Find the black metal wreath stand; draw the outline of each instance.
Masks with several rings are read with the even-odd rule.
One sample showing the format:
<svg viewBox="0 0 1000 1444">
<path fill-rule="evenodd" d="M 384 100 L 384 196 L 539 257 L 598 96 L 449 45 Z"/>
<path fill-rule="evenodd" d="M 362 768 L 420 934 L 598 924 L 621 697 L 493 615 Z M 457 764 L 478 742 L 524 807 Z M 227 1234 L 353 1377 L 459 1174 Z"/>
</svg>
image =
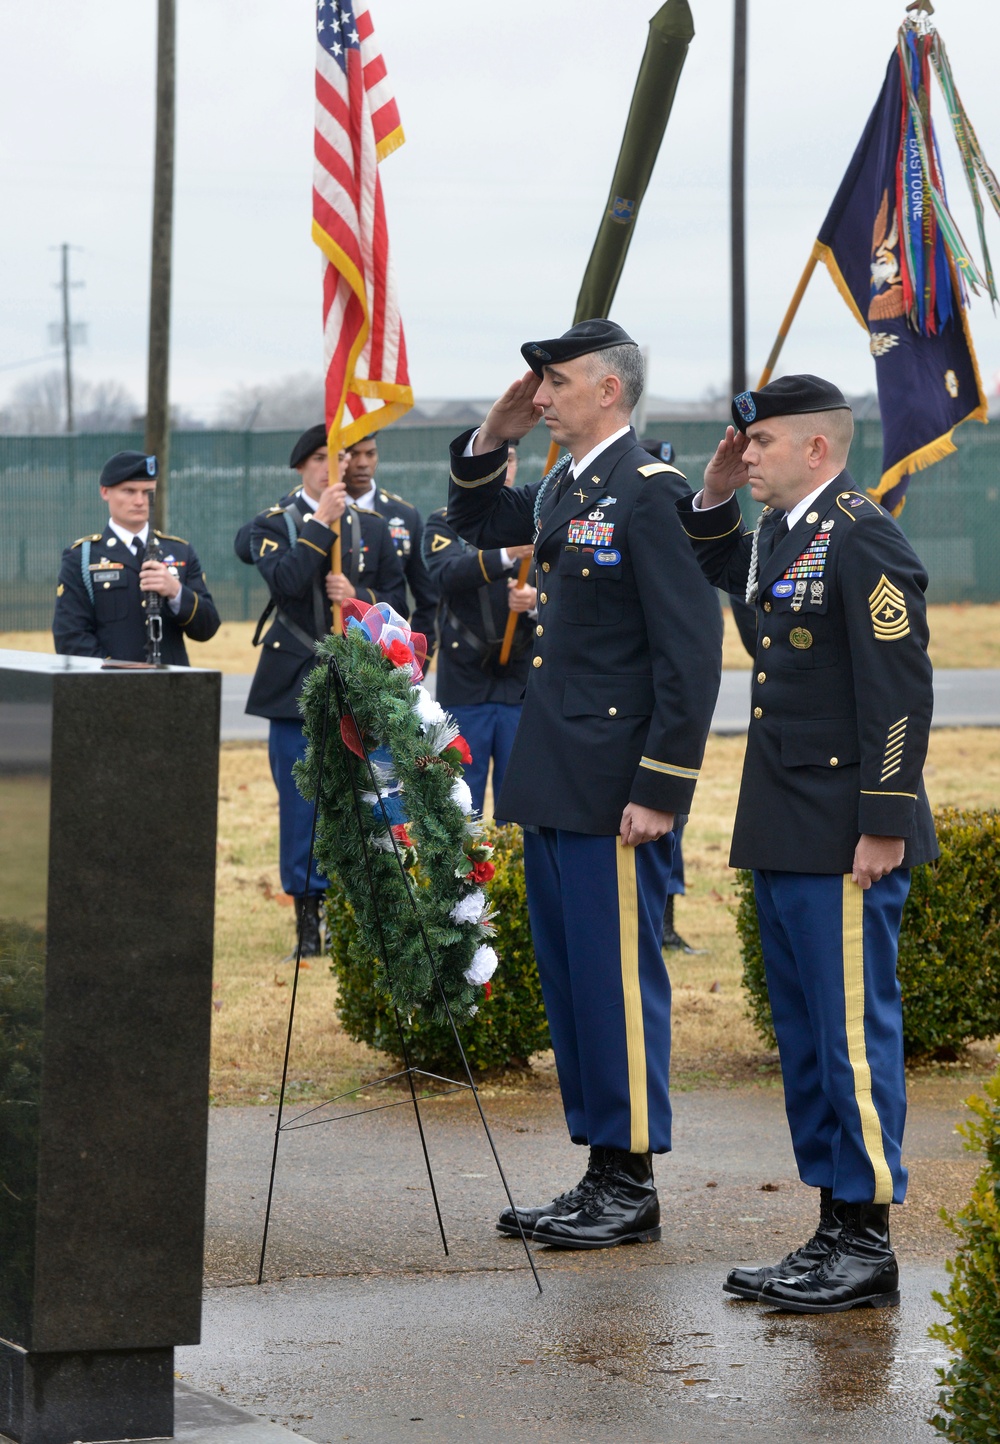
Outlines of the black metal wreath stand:
<svg viewBox="0 0 1000 1444">
<path fill-rule="evenodd" d="M 538 1271 L 517 1211 L 465 1052 L 416 903 L 413 887 L 380 797 L 383 814 L 425 952 L 458 1049 L 465 1079 L 449 1079 L 412 1066 L 400 1010 L 393 1008 L 404 1068 L 323 1101 L 286 1122 L 283 1117 L 301 957 L 303 915 L 300 921 L 294 960 L 294 972 L 257 1281 L 258 1285 L 263 1279 L 280 1138 L 284 1132 L 335 1122 L 394 1107 L 412 1105 L 445 1256 L 449 1251 L 419 1104 L 465 1090 L 472 1095 L 505 1192 L 518 1224 L 519 1232 L 538 1292 L 543 1292 Z M 321 788 L 329 731 L 331 695 L 335 687 L 338 719 L 348 716 L 361 736 L 343 674 L 334 655 L 327 659 L 326 690 L 307 872 L 311 870 L 316 837 Z M 316 1112 L 362 1091 L 406 1079 L 410 1098 L 360 1109 L 328 1118 L 312 1118 Z M 350 771 L 355 815 L 362 843 L 368 885 L 376 902 L 367 837 L 362 823 L 361 798 L 354 771 Z M 442 1090 L 418 1096 L 416 1079 L 448 1085 Z M 379 919 L 381 953 L 387 972 L 391 974 L 390 958 Z M 370 758 L 364 753 L 373 793 L 381 795 Z"/>
</svg>

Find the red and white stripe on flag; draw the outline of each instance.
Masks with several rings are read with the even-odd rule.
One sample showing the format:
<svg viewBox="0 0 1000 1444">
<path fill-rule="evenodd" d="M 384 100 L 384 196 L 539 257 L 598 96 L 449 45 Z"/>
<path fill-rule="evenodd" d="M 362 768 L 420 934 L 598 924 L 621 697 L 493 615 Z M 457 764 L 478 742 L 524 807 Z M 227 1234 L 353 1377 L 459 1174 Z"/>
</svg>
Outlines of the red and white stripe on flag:
<svg viewBox="0 0 1000 1444">
<path fill-rule="evenodd" d="M 312 237 L 323 254 L 323 305 L 326 421 L 331 447 L 344 447 L 395 420 L 413 406 L 402 324 L 399 314 L 378 163 L 404 142 L 403 132 L 366 0 L 318 0 L 316 11 L 317 37 L 315 148 Z M 366 401 L 380 403 L 368 409 Z"/>
</svg>

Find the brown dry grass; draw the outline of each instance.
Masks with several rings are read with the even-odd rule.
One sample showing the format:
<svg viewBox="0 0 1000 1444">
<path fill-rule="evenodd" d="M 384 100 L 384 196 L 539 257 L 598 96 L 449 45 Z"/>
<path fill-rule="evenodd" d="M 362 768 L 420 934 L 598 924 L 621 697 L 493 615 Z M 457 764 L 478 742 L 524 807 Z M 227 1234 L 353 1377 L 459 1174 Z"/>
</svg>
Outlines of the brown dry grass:
<svg viewBox="0 0 1000 1444">
<path fill-rule="evenodd" d="M 295 915 L 281 893 L 277 870 L 277 805 L 264 745 L 227 744 L 222 751 L 216 939 L 216 978 L 212 1086 L 217 1101 L 271 1100 L 280 1073 L 293 965 L 279 961 L 293 944 Z M 765 1052 L 745 1015 L 740 981 L 741 962 L 731 909 L 733 895 L 728 850 L 744 748 L 744 739 L 710 737 L 693 816 L 683 839 L 688 891 L 675 907 L 678 930 L 700 953 L 668 955 L 674 990 L 674 1086 L 749 1080 L 778 1081 L 774 1060 Z M 301 973 L 291 1071 L 294 1093 L 300 1096 L 337 1091 L 382 1069 L 384 1059 L 345 1038 L 334 1013 L 335 987 L 324 963 L 314 959 Z M 994 806 L 1000 794 L 1000 750 L 994 730 L 963 729 L 932 732 L 926 775 L 932 805 Z M 536 1076 L 539 1086 L 552 1086 L 551 1068 L 543 1065 Z"/>
<path fill-rule="evenodd" d="M 968 668 L 1000 668 L 1000 604 L 986 605 L 954 604 L 929 607 L 931 638 L 930 653 L 935 667 Z M 191 665 L 219 670 L 225 673 L 248 673 L 255 670 L 257 654 L 251 644 L 256 622 L 225 622 L 210 642 L 189 644 Z M 742 647 L 730 609 L 725 607 L 723 665 L 726 669 L 748 670 L 751 661 Z M 54 651 L 50 632 L 0 632 L 0 648 L 47 652 Z"/>
</svg>

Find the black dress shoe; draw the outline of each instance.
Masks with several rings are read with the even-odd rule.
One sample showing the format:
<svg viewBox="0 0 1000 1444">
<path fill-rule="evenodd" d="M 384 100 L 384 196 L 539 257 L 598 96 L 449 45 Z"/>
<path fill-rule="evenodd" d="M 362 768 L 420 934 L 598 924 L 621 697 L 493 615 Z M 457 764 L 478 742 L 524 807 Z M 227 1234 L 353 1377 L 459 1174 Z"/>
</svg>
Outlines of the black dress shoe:
<svg viewBox="0 0 1000 1444">
<path fill-rule="evenodd" d="M 723 1286 L 724 1291 L 739 1297 L 752 1300 L 758 1299 L 763 1285 L 771 1279 L 796 1277 L 813 1269 L 833 1250 L 840 1236 L 843 1212 L 847 1205 L 833 1198 L 831 1188 L 820 1188 L 820 1219 L 816 1231 L 804 1245 L 785 1256 L 779 1264 L 752 1269 L 738 1268 L 731 1270 Z"/>
<path fill-rule="evenodd" d="M 508 1207 L 500 1214 L 496 1227 L 502 1233 L 513 1238 L 522 1236 L 517 1221 L 519 1217 L 525 1236 L 531 1239 L 536 1222 L 543 1216 L 562 1216 L 576 1211 L 586 1203 L 605 1167 L 611 1150 L 600 1148 L 591 1148 L 587 1170 L 577 1185 L 560 1195 L 545 1205 L 532 1208 L 517 1208 L 515 1218 L 515 1209 Z"/>
<path fill-rule="evenodd" d="M 891 1307 L 899 1304 L 898 1269 L 889 1236 L 889 1206 L 872 1204 L 843 1204 L 843 1223 L 839 1240 L 831 1252 L 815 1268 L 796 1278 L 771 1279 L 762 1288 L 759 1297 L 761 1303 L 796 1312 L 819 1313 L 838 1312 L 857 1307 Z"/>
<path fill-rule="evenodd" d="M 533 1239 L 537 1243 L 569 1249 L 608 1248 L 626 1242 L 653 1242 L 661 1238 L 659 1202 L 654 1185 L 650 1153 L 640 1154 L 613 1150 L 603 1171 L 582 1206 L 573 1212 L 559 1216 L 545 1215 L 534 1224 Z"/>
</svg>

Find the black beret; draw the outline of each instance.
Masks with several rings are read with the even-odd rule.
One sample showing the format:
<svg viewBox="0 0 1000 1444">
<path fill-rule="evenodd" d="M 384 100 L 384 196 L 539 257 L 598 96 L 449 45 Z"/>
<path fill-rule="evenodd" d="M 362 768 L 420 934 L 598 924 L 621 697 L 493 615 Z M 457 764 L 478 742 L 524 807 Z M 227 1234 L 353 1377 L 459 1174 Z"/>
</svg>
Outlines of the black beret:
<svg viewBox="0 0 1000 1444">
<path fill-rule="evenodd" d="M 605 319 L 591 319 L 575 325 L 559 338 L 522 344 L 521 353 L 531 369 L 537 376 L 542 376 L 543 366 L 559 363 L 598 351 L 622 345 L 638 345 L 619 325 Z"/>
<path fill-rule="evenodd" d="M 639 442 L 642 448 L 657 459 L 668 464 L 673 464 L 675 457 L 675 451 L 672 443 L 651 438 L 644 438 Z"/>
<path fill-rule="evenodd" d="M 293 469 L 298 467 L 319 449 L 328 445 L 328 433 L 325 424 L 320 423 L 310 428 L 301 435 L 295 444 L 290 455 L 289 467 Z"/>
<path fill-rule="evenodd" d="M 812 374 L 784 376 L 768 383 L 758 391 L 746 391 L 735 397 L 732 403 L 732 415 L 735 426 L 744 434 L 749 425 L 767 418 L 851 408 L 842 392 L 831 383 Z"/>
<path fill-rule="evenodd" d="M 157 461 L 155 456 L 148 456 L 144 453 L 135 451 L 124 451 L 117 453 L 108 460 L 102 470 L 99 484 L 104 487 L 113 487 L 132 479 L 156 479 L 158 475 Z"/>
</svg>

